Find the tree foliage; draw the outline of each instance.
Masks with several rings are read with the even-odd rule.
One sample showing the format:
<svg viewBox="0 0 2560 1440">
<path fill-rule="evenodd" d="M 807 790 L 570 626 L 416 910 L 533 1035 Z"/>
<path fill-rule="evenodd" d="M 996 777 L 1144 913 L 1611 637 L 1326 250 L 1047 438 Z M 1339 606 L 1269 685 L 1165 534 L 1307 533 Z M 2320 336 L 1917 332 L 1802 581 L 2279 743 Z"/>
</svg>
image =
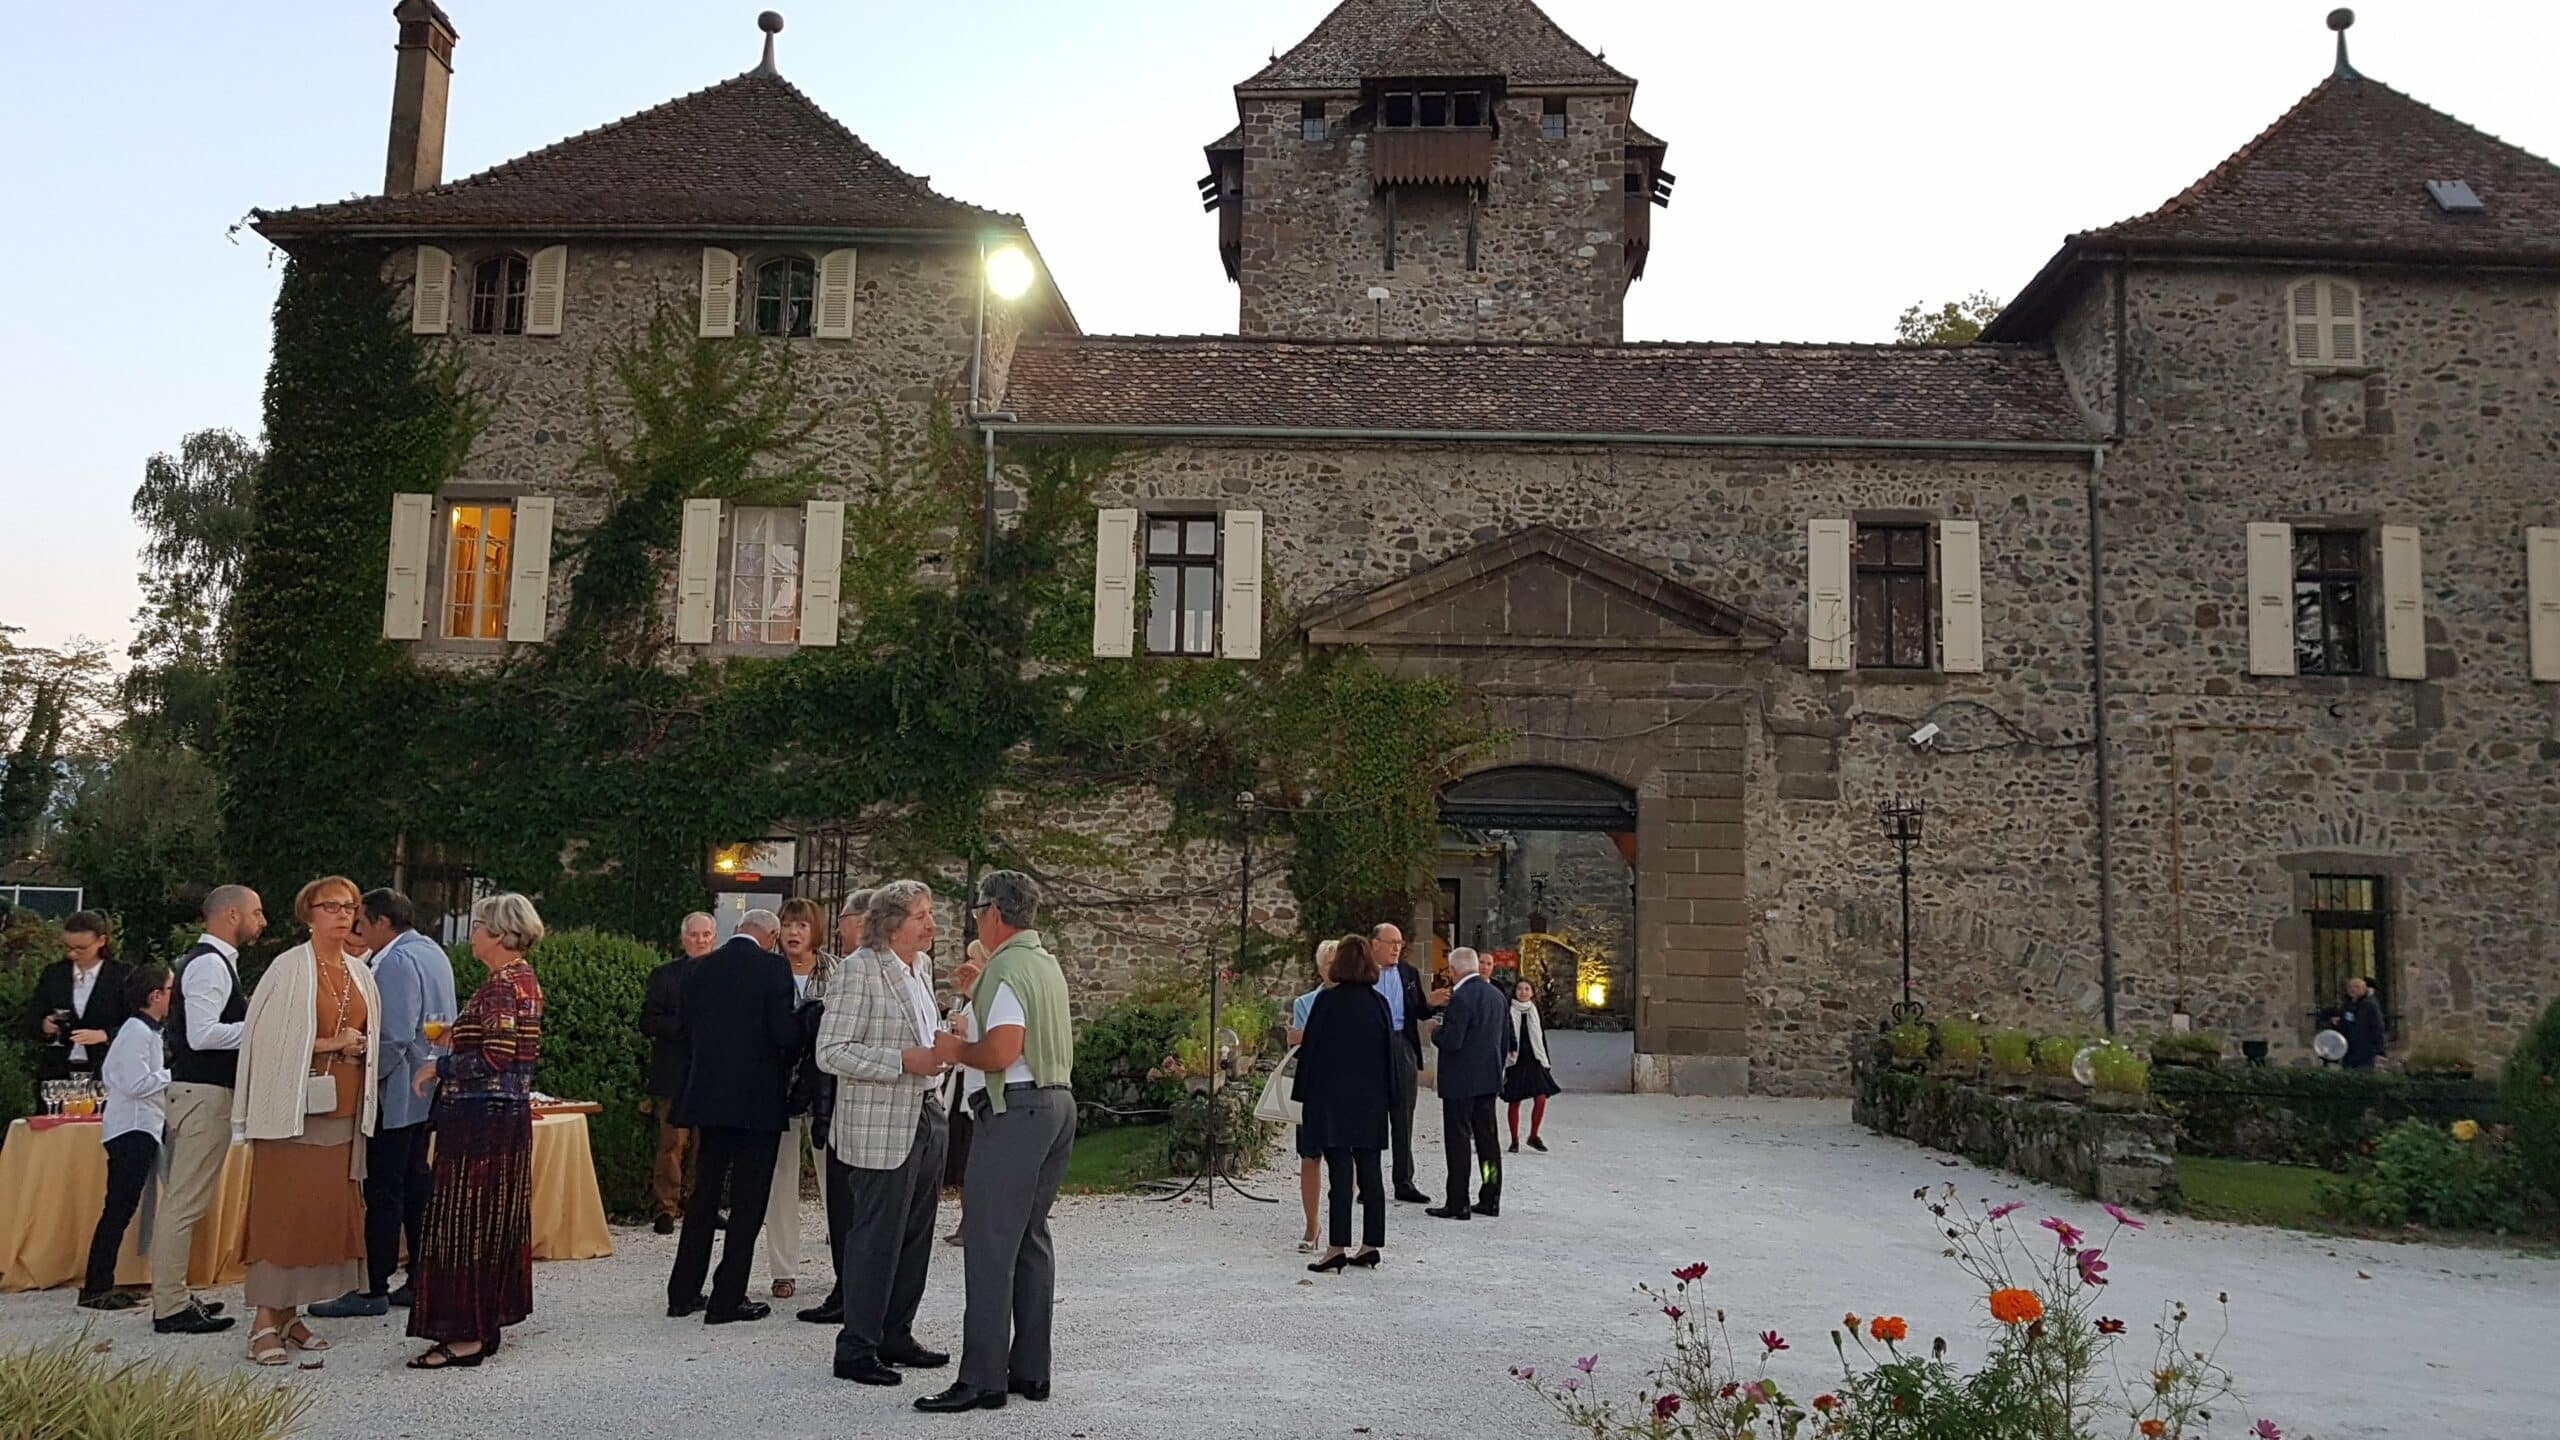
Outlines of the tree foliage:
<svg viewBox="0 0 2560 1440">
<path fill-rule="evenodd" d="M 1972 344 L 2005 307 L 2002 301 L 1988 292 L 1976 291 L 1961 300 L 1950 300 L 1934 307 L 1916 303 L 1907 308 L 1896 321 L 1896 344 L 1907 346 Z"/>
<path fill-rule="evenodd" d="M 180 744 L 201 750 L 210 748 L 219 724 L 219 673 L 223 631 L 250 535 L 257 476 L 264 457 L 258 445 L 227 429 L 207 429 L 184 436 L 177 452 L 151 456 L 133 499 L 132 512 L 146 534 L 141 579 L 145 596 L 121 691 L 128 739 L 136 743 Z"/>
</svg>

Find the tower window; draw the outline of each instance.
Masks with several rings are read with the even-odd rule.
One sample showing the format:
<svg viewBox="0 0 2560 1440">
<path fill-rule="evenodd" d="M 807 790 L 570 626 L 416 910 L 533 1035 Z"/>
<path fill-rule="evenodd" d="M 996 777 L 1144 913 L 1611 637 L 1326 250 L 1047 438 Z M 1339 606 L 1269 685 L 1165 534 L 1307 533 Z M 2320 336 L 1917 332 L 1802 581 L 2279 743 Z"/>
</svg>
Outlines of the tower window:
<svg viewBox="0 0 2560 1440">
<path fill-rule="evenodd" d="M 1426 92 L 1419 96 L 1417 123 L 1424 128 L 1444 128 L 1450 123 L 1450 98 L 1446 93 Z"/>
<path fill-rule="evenodd" d="M 1327 120 L 1325 103 L 1320 101 L 1308 101 L 1301 104 L 1301 139 L 1307 142 L 1321 142 L 1327 138 Z"/>
<path fill-rule="evenodd" d="M 1411 128 L 1415 123 L 1416 105 L 1415 96 L 1409 92 L 1394 92 L 1384 96 L 1382 107 L 1382 124 L 1388 128 Z"/>
<path fill-rule="evenodd" d="M 1489 123 L 1485 91 L 1446 92 L 1399 92 L 1382 94 L 1380 108 L 1381 128 L 1482 128 Z"/>
<path fill-rule="evenodd" d="M 1566 139 L 1567 119 L 1567 99 L 1561 96 L 1546 97 L 1541 122 L 1542 139 L 1557 141 Z"/>
<path fill-rule="evenodd" d="M 1453 123 L 1460 127 L 1480 127 L 1485 124 L 1484 97 L 1481 92 L 1461 92 L 1453 96 Z"/>
</svg>

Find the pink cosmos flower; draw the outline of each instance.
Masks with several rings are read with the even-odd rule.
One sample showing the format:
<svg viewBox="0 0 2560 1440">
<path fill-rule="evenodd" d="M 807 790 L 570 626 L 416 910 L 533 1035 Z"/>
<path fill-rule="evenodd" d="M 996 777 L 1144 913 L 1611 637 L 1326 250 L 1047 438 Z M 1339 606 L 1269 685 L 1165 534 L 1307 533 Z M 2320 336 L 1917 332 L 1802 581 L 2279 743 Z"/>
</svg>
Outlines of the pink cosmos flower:
<svg viewBox="0 0 2560 1440">
<path fill-rule="evenodd" d="M 1676 1322 L 1682 1318 L 1685 1313 L 1682 1307 L 1673 1305 L 1663 1307 L 1663 1313 L 1670 1319 Z"/>
<path fill-rule="evenodd" d="M 1745 1399 L 1754 1403 L 1765 1404 L 1771 1401 L 1772 1393 L 1766 1383 L 1755 1381 L 1745 1387 L 1742 1393 Z"/>
<path fill-rule="evenodd" d="M 2023 1208 L 2023 1202 L 2011 1201 L 1992 1206 L 1987 1213 L 1987 1218 L 1995 1222 L 2018 1210 Z"/>
<path fill-rule="evenodd" d="M 2100 1257 L 2103 1251 L 2093 1248 L 2079 1251 L 2076 1256 L 2079 1275 L 2083 1283 L 2092 1286 L 2106 1284 L 2103 1273 L 2109 1266 Z"/>
<path fill-rule="evenodd" d="M 1696 1262 L 1673 1271 L 1675 1278 L 1684 1283 L 1695 1282 L 1706 1274 L 1709 1267 L 1703 1262 Z"/>
<path fill-rule="evenodd" d="M 2114 1203 L 2106 1203 L 2101 1206 L 2118 1225 L 2138 1230 L 2145 1228 L 2144 1222 L 2135 1218 Z"/>
<path fill-rule="evenodd" d="M 1534 1366 L 1525 1366 L 1518 1369 L 1519 1378 L 1525 1381 L 1534 1381 L 1537 1373 Z"/>
<path fill-rule="evenodd" d="M 2272 1421 L 2261 1418 L 2256 1421 L 2251 1433 L 2258 1440 L 2282 1440 L 2282 1433 Z"/>
<path fill-rule="evenodd" d="M 1659 1419 L 1668 1419 L 1676 1415 L 1681 1407 L 1681 1397 L 1676 1393 L 1667 1393 L 1657 1399 L 1653 1407 L 1655 1416 Z"/>
<path fill-rule="evenodd" d="M 2096 1323 L 2098 1333 L 2104 1335 L 2120 1335 L 2126 1332 L 2126 1323 L 2119 1319 L 2101 1316 Z"/>
<path fill-rule="evenodd" d="M 1764 1347 L 1764 1353 L 1773 1353 L 1790 1348 L 1788 1343 L 1774 1330 L 1761 1332 L 1759 1338 Z"/>
<path fill-rule="evenodd" d="M 1578 1392 L 1583 1382 L 1581 1375 L 1567 1375 L 1562 1382 L 1562 1387 L 1567 1393 Z"/>
<path fill-rule="evenodd" d="M 2083 1233 L 2071 1224 L 2057 1217 L 2048 1217 L 2041 1222 L 2041 1227 L 2056 1233 L 2065 1251 L 2076 1250 L 2083 1238 Z"/>
<path fill-rule="evenodd" d="M 1599 1356 L 1596 1352 L 1591 1355 L 1577 1359 L 1574 1363 L 1576 1369 L 1585 1374 L 1591 1373 L 1596 1366 Z"/>
</svg>

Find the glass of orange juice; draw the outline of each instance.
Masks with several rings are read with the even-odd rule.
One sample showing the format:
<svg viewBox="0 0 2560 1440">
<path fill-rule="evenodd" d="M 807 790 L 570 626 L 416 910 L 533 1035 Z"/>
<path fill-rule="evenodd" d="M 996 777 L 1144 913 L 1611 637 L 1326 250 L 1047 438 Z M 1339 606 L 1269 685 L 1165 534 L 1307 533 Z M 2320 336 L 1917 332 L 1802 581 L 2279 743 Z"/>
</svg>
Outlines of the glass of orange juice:
<svg viewBox="0 0 2560 1440">
<path fill-rule="evenodd" d="M 430 1017 L 422 1022 L 421 1029 L 422 1037 L 430 1044 L 443 1044 L 450 1032 L 450 1022 L 446 1019 Z"/>
</svg>

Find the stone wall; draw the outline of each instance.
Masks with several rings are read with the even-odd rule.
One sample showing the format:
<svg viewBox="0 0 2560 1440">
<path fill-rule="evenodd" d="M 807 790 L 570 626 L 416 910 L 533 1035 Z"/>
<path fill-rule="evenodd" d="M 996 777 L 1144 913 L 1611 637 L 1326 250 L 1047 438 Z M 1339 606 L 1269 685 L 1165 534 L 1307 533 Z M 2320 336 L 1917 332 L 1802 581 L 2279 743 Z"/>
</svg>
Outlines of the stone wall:
<svg viewBox="0 0 2560 1440">
<path fill-rule="evenodd" d="M 2102 1111 L 2078 1104 L 2000 1093 L 1975 1084 L 1886 1065 L 1871 1037 L 1852 1042 L 1853 1119 L 1867 1128 L 2103 1201 L 2149 1207 L 2171 1202 L 2178 1193 L 2176 1123 L 2157 1114 Z"/>
<path fill-rule="evenodd" d="M 1463 187 L 1400 187 L 1394 198 L 1395 259 L 1388 264 L 1388 198 L 1371 179 L 1371 130 L 1342 125 L 1355 100 L 1349 94 L 1327 104 L 1333 122 L 1323 142 L 1302 140 L 1299 99 L 1240 101 L 1245 161 L 1239 321 L 1242 334 L 1320 338 L 1620 340 L 1626 284 L 1625 151 L 1629 95 L 1570 96 L 1565 140 L 1542 139 L 1542 96 L 1511 96 L 1498 103 L 1491 180 L 1478 197 Z M 1367 298 L 1373 285 L 1391 292 L 1383 307 Z M 1467 265 L 1469 224 L 1475 232 L 1475 265 Z"/>
</svg>

